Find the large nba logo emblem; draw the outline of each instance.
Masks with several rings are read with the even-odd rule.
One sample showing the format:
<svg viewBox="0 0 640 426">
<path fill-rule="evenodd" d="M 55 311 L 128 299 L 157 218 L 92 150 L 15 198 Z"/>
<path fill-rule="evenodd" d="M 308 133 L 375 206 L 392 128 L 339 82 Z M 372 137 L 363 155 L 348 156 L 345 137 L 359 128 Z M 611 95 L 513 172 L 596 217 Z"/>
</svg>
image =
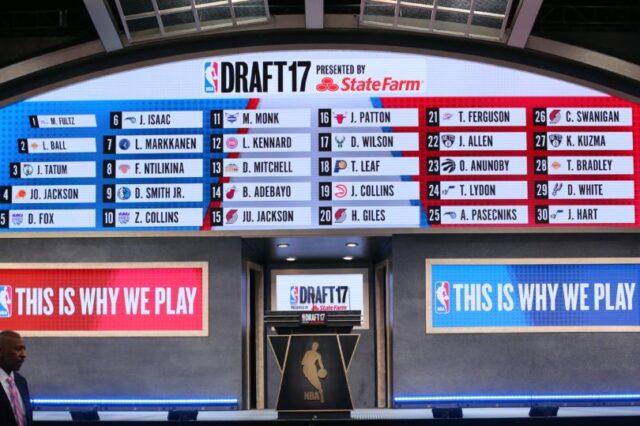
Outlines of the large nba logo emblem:
<svg viewBox="0 0 640 426">
<path fill-rule="evenodd" d="M 290 291 L 290 304 L 297 304 L 299 300 L 298 286 L 291 286 Z"/>
<path fill-rule="evenodd" d="M 218 76 L 218 62 L 205 62 L 204 67 L 204 73 L 205 77 L 204 82 L 204 88 L 206 93 L 214 93 L 218 91 L 218 85 L 219 81 Z"/>
<path fill-rule="evenodd" d="M 7 318 L 12 316 L 12 286 L 0 285 L 0 318 Z"/>
<path fill-rule="evenodd" d="M 435 312 L 441 314 L 448 314 L 450 311 L 450 297 L 449 282 L 445 281 L 436 281 L 435 294 L 436 296 L 435 305 L 436 303 Z"/>
</svg>

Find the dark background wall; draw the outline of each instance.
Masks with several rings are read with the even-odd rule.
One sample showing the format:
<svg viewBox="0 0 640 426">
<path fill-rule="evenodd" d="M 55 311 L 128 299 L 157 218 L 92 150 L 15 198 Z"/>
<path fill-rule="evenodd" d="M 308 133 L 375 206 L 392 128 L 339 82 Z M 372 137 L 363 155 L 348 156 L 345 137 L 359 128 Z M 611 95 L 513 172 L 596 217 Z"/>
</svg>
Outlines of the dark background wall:
<svg viewBox="0 0 640 426">
<path fill-rule="evenodd" d="M 242 396 L 241 273 L 241 240 L 237 238 L 102 238 L 0 239 L 0 262 L 146 262 L 206 261 L 209 265 L 209 337 L 137 337 L 127 338 L 105 337 L 30 337 L 26 338 L 29 356 L 22 371 L 29 379 L 32 396 L 37 397 L 236 397 L 240 400 Z"/>
<path fill-rule="evenodd" d="M 425 335 L 425 258 L 557 258 L 580 257 L 640 257 L 640 240 L 636 234 L 480 234 L 466 235 L 456 234 L 451 235 L 399 235 L 392 238 L 393 250 L 392 259 L 394 272 L 393 293 L 393 396 L 424 395 L 476 395 L 481 394 L 627 392 L 637 390 L 640 379 L 640 333 L 550 333 Z"/>
<path fill-rule="evenodd" d="M 640 380 L 640 337 L 637 333 L 550 333 L 425 335 L 425 258 L 513 258 L 602 257 L 640 257 L 640 239 L 634 234 L 449 234 L 444 235 L 397 235 L 392 238 L 393 290 L 393 394 L 397 396 L 414 394 L 545 393 L 627 392 L 635 390 Z M 120 238 L 0 239 L 0 262 L 50 262 L 209 261 L 210 337 L 90 338 L 27 338 L 29 359 L 23 368 L 36 397 L 152 396 L 156 397 L 229 396 L 242 397 L 241 267 L 242 261 L 240 238 Z M 354 359 L 349 379 L 356 407 L 374 406 L 375 391 L 373 329 L 365 332 Z M 374 324 L 372 290 L 370 296 L 370 323 Z M 272 355 L 268 349 L 267 362 L 269 370 L 274 369 Z M 269 391 L 270 400 L 276 396 Z"/>
</svg>

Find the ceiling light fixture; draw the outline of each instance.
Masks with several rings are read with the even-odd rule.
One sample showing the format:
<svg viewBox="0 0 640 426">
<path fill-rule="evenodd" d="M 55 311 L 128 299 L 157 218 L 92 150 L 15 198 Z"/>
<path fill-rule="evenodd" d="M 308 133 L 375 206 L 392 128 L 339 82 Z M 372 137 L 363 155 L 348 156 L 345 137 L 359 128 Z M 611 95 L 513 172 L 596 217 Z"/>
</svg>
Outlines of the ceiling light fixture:
<svg viewBox="0 0 640 426">
<path fill-rule="evenodd" d="M 289 262 L 293 262 L 296 261 L 296 257 L 287 257 L 285 260 Z"/>
<path fill-rule="evenodd" d="M 348 261 L 350 261 L 354 259 L 354 257 L 352 256 L 343 256 L 343 258 L 341 259 Z"/>
<path fill-rule="evenodd" d="M 356 242 L 348 242 L 344 245 L 347 247 L 350 247 L 351 248 L 359 246 L 360 245 Z"/>
<path fill-rule="evenodd" d="M 287 243 L 278 243 L 276 246 L 276 247 L 281 248 L 288 248 L 290 245 Z"/>
</svg>

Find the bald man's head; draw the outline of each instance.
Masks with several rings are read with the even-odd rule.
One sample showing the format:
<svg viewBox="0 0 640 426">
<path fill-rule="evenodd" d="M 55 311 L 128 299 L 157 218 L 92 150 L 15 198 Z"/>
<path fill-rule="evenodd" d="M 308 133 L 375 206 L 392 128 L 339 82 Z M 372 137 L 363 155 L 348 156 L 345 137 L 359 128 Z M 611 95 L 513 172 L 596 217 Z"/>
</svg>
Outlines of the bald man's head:
<svg viewBox="0 0 640 426">
<path fill-rule="evenodd" d="M 26 358 L 26 347 L 23 339 L 19 333 L 9 330 L 0 332 L 0 367 L 8 374 L 14 371 L 18 371 Z"/>
</svg>

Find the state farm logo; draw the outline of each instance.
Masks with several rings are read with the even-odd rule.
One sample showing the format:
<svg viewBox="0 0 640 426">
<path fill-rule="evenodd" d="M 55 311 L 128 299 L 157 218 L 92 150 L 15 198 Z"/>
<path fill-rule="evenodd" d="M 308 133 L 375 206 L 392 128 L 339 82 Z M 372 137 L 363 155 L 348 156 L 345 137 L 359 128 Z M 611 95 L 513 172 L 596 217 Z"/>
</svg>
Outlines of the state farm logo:
<svg viewBox="0 0 640 426">
<path fill-rule="evenodd" d="M 320 92 L 329 91 L 333 92 L 338 91 L 339 87 L 333 80 L 333 78 L 329 77 L 324 77 L 319 84 L 316 85 L 316 90 Z"/>
<path fill-rule="evenodd" d="M 379 78 L 373 77 L 368 77 L 346 76 L 336 83 L 332 77 L 323 77 L 319 83 L 315 86 L 317 92 L 368 92 L 419 92 L 422 88 L 423 81 L 416 79 L 399 79 L 388 76 Z"/>
</svg>

